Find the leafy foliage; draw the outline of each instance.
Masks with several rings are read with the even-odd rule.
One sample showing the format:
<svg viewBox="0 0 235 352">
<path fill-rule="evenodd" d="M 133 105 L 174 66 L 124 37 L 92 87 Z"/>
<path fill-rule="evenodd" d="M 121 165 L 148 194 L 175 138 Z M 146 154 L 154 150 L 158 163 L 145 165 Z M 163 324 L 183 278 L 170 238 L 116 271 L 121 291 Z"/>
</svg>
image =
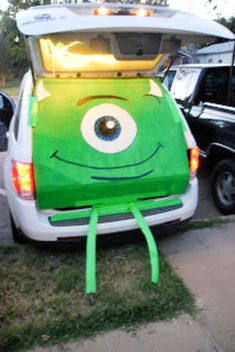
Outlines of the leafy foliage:
<svg viewBox="0 0 235 352">
<path fill-rule="evenodd" d="M 2 78 L 2 86 L 5 82 L 5 76 L 8 70 L 8 65 L 7 54 L 6 56 L 8 49 L 7 40 L 5 39 L 3 34 L 0 31 L 0 74 Z"/>
<path fill-rule="evenodd" d="M 148 5 L 159 6 L 164 6 L 164 7 L 168 6 L 168 4 L 167 0 L 146 0 L 146 3 L 144 4 Z M 141 1 L 140 0 L 136 0 L 135 3 L 141 3 Z"/>
<path fill-rule="evenodd" d="M 24 38 L 17 29 L 16 24 L 15 18 L 18 11 L 22 9 L 26 9 L 31 6 L 50 3 L 50 0 L 46 1 L 20 0 L 22 1 L 14 0 L 9 0 L 9 6 L 7 10 L 1 13 L 0 28 L 0 64 L 1 66 L 0 70 L 0 74 L 3 75 L 10 72 L 12 74 L 17 77 L 21 77 L 26 70 L 28 66 L 27 56 L 25 48 Z"/>
<path fill-rule="evenodd" d="M 229 17 L 231 18 L 225 18 L 223 17 L 218 19 L 217 22 L 218 22 L 223 25 L 229 29 L 233 32 L 235 33 L 235 17 L 233 16 Z"/>
</svg>

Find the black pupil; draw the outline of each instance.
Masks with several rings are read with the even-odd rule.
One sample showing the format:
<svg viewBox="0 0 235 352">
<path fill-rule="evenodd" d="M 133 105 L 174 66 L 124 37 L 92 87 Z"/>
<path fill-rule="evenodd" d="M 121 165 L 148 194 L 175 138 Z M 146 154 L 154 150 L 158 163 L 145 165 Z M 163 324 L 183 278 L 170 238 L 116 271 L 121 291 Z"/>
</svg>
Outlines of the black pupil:
<svg viewBox="0 0 235 352">
<path fill-rule="evenodd" d="M 117 119 L 111 116 L 103 116 L 96 121 L 94 127 L 96 135 L 100 138 L 107 141 L 112 141 L 116 139 L 120 135 L 121 129 L 120 123 L 119 123 Z"/>
</svg>

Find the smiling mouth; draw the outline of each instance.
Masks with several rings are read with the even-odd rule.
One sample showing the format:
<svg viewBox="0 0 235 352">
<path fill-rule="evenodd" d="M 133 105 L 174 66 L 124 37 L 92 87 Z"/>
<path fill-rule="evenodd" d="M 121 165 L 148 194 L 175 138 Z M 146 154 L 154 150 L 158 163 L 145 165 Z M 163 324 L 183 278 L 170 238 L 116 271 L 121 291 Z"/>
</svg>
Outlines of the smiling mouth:
<svg viewBox="0 0 235 352">
<path fill-rule="evenodd" d="M 131 177 L 125 176 L 127 177 L 101 177 L 93 176 L 90 178 L 97 180 L 101 180 L 116 181 L 129 180 L 138 179 L 148 175 L 152 173 L 154 171 L 153 169 L 143 174 Z"/>
<path fill-rule="evenodd" d="M 125 169 L 127 168 L 139 166 L 147 162 L 153 158 L 159 151 L 160 149 L 164 147 L 161 143 L 158 143 L 156 147 L 152 153 L 145 159 L 141 161 L 136 163 L 118 166 L 110 167 L 101 167 L 92 165 L 84 164 L 64 159 L 58 155 L 58 151 L 55 151 L 50 157 L 50 158 L 54 158 L 58 160 L 66 163 L 72 165 L 89 169 L 96 170 L 110 170 Z M 126 180 L 137 179 L 141 178 L 150 174 L 154 171 L 153 169 L 149 170 L 149 171 L 139 175 L 131 177 L 126 176 L 122 177 L 105 177 L 91 176 L 92 179 L 99 180 L 104 180 L 115 181 Z"/>
</svg>

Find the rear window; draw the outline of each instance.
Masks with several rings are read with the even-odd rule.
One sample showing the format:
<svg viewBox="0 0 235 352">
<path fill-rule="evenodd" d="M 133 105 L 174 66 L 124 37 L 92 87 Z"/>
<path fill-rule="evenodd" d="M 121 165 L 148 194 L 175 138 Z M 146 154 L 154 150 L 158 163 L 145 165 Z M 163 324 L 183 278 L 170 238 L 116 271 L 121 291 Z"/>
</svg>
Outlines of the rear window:
<svg viewBox="0 0 235 352">
<path fill-rule="evenodd" d="M 195 102 L 197 104 L 201 102 L 208 102 L 218 104 L 226 105 L 228 102 L 228 89 L 229 71 L 229 67 L 224 67 L 220 68 L 211 68 L 207 70 L 203 78 L 199 87 L 197 98 Z M 235 106 L 235 70 L 233 70 L 232 82 L 230 95 L 230 99 L 229 106 Z"/>
<path fill-rule="evenodd" d="M 143 34 L 136 33 L 138 34 L 132 33 L 118 33 L 117 32 L 116 37 L 121 54 L 128 54 L 136 56 L 155 55 L 159 52 L 160 42 L 161 37 L 159 34 L 155 34 L 141 33 Z"/>
<path fill-rule="evenodd" d="M 79 72 L 108 72 L 131 71 L 144 71 L 153 70 L 157 65 L 163 56 L 159 52 L 161 41 L 161 35 L 150 33 L 107 33 L 101 34 L 87 33 L 61 33 L 44 36 L 39 39 L 39 44 L 43 67 L 46 72 L 54 73 Z"/>
<path fill-rule="evenodd" d="M 184 68 L 179 68 L 178 72 L 177 72 L 172 84 L 171 91 L 174 98 L 179 102 L 186 102 L 190 100 L 194 91 L 196 85 L 201 71 L 200 69 L 196 69 L 186 68 L 182 67 Z"/>
</svg>

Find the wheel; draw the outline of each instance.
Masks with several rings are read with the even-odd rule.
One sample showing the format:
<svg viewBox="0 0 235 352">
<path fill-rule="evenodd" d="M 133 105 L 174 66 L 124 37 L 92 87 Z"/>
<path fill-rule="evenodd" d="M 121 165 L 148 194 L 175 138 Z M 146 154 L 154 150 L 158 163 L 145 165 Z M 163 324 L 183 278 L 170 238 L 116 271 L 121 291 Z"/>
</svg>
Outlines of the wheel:
<svg viewBox="0 0 235 352">
<path fill-rule="evenodd" d="M 21 228 L 17 228 L 15 223 L 11 214 L 10 215 L 10 220 L 12 235 L 14 242 L 18 243 L 19 244 L 23 244 L 27 243 L 27 239 L 26 237 L 20 229 Z"/>
<path fill-rule="evenodd" d="M 212 192 L 214 200 L 217 206 L 221 213 L 226 215 L 235 213 L 235 160 L 231 159 L 227 159 L 219 162 L 215 167 L 213 172 L 212 183 Z"/>
</svg>

